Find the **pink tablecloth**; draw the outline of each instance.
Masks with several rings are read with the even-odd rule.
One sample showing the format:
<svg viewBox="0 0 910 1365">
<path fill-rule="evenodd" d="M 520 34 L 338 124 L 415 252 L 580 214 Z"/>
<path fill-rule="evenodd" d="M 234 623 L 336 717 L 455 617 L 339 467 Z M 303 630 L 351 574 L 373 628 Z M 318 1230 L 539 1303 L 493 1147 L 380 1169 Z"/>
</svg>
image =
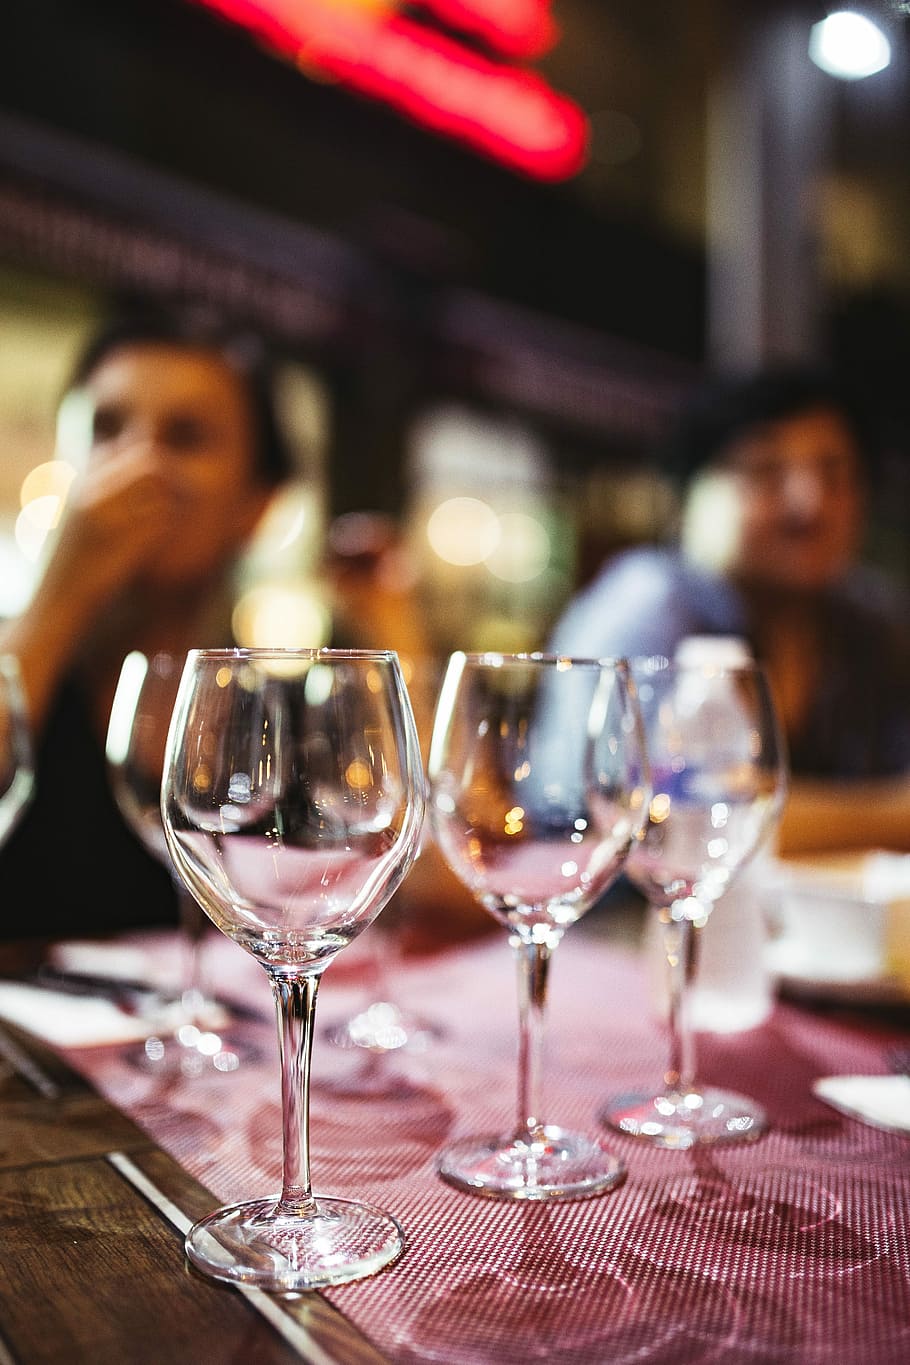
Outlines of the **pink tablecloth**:
<svg viewBox="0 0 910 1365">
<path fill-rule="evenodd" d="M 330 1291 L 328 1297 L 393 1361 L 470 1365 L 707 1362 L 780 1362 L 897 1365 L 910 1359 L 910 1141 L 841 1117 L 811 1096 L 811 1081 L 822 1074 L 883 1071 L 894 1029 L 817 1017 L 799 1008 L 779 1006 L 765 1028 L 733 1038 L 701 1040 L 702 1079 L 725 1083 L 763 1101 L 774 1129 L 753 1147 L 717 1149 L 703 1157 L 649 1149 L 628 1138 L 614 1141 L 629 1167 L 627 1184 L 611 1194 L 577 1203 L 521 1206 L 481 1199 L 447 1188 L 433 1172 L 437 1150 L 455 1135 L 508 1129 L 514 1116 L 515 988 L 508 946 L 496 939 L 406 966 L 397 977 L 400 1000 L 437 1020 L 445 1034 L 411 1065 L 410 1088 L 369 1099 L 336 1094 L 350 1059 L 317 1040 L 312 1120 L 316 1192 L 364 1196 L 396 1213 L 406 1229 L 409 1247 L 402 1261 L 373 1279 Z M 264 1011 L 265 1023 L 248 1027 L 264 1058 L 234 1074 L 164 1088 L 127 1064 L 115 1048 L 84 1050 L 70 1057 L 111 1100 L 130 1113 L 189 1170 L 225 1201 L 267 1193 L 278 1187 L 280 1124 L 277 1054 L 265 975 L 226 940 L 216 949 L 225 985 Z M 546 1078 L 546 1120 L 593 1131 L 597 1108 L 607 1096 L 660 1076 L 666 1043 L 648 1015 L 639 968 L 630 953 L 584 938 L 578 929 L 560 948 L 553 966 Z M 342 957 L 326 974 L 318 1006 L 322 1025 L 363 1003 L 356 980 Z"/>
</svg>

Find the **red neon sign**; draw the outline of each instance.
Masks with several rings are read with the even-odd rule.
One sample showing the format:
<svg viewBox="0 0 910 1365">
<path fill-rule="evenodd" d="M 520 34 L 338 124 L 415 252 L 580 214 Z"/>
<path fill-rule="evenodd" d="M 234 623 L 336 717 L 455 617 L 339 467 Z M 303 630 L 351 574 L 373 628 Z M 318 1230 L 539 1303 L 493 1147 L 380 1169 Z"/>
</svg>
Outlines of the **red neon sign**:
<svg viewBox="0 0 910 1365">
<path fill-rule="evenodd" d="M 558 36 L 558 28 L 551 15 L 551 0 L 412 0 L 412 6 L 428 10 L 445 23 L 463 33 L 480 38 L 486 45 L 511 59 L 531 59 L 541 56 L 553 46 Z"/>
<path fill-rule="evenodd" d="M 272 0 L 196 0 L 253 33 L 305 70 L 335 79 L 354 91 L 383 101 L 427 127 L 459 139 L 491 157 L 540 179 L 559 180 L 575 174 L 584 163 L 587 141 L 587 119 L 577 104 L 556 92 L 535 72 L 482 56 L 449 37 L 399 15 L 394 0 Z M 476 35 L 484 28 L 497 37 L 499 46 L 551 41 L 554 31 L 547 0 L 419 0 L 426 8 L 454 23 Z M 511 27 L 497 27 L 496 15 L 511 19 Z M 490 47 L 494 39 L 485 33 Z"/>
</svg>

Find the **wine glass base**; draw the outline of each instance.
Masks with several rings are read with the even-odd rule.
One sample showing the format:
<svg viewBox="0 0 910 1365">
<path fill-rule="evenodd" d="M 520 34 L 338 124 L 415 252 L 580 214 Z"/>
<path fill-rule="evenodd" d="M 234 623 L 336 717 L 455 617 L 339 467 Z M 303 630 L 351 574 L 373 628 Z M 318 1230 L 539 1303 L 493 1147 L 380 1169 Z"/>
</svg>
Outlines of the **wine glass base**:
<svg viewBox="0 0 910 1365">
<path fill-rule="evenodd" d="M 394 1217 L 369 1204 L 334 1198 L 317 1198 L 312 1214 L 282 1214 L 277 1196 L 223 1207 L 195 1224 L 186 1236 L 185 1249 L 190 1262 L 207 1276 L 223 1281 L 251 1285 L 270 1292 L 306 1291 L 368 1277 L 396 1260 L 404 1250 L 404 1234 Z"/>
<path fill-rule="evenodd" d="M 365 1050 L 355 1053 L 351 1051 L 344 1060 L 339 1058 L 330 1072 L 321 1074 L 312 1083 L 320 1092 L 342 1099 L 358 1098 L 366 1100 L 405 1101 L 421 1094 L 426 1090 L 426 1082 L 407 1065 L 408 1052 L 389 1053 Z"/>
<path fill-rule="evenodd" d="M 620 1096 L 610 1102 L 599 1114 L 601 1122 L 623 1134 L 666 1148 L 686 1149 L 699 1145 L 751 1142 L 760 1137 L 767 1128 L 767 1115 L 756 1101 L 736 1093 L 712 1087 L 705 1087 L 694 1093 L 657 1095 L 641 1093 Z"/>
<path fill-rule="evenodd" d="M 622 1161 L 610 1152 L 601 1141 L 550 1126 L 541 1129 L 541 1141 L 499 1136 L 466 1139 L 445 1149 L 436 1169 L 443 1180 L 463 1190 L 488 1197 L 530 1201 L 576 1200 L 604 1193 L 618 1186 L 625 1179 L 626 1169 Z"/>
<path fill-rule="evenodd" d="M 399 1051 L 422 1052 L 436 1039 L 442 1035 L 442 1030 L 433 1022 L 404 1009 L 390 1001 L 375 1001 L 347 1020 L 327 1027 L 323 1036 L 334 1046 L 345 1049 L 357 1048 L 379 1053 L 386 1053 Z"/>
<path fill-rule="evenodd" d="M 228 1074 L 237 1070 L 244 1064 L 256 1059 L 258 1055 L 254 1049 L 213 1031 L 201 1029 L 194 1025 L 184 1025 L 172 1033 L 153 1034 L 127 1052 L 127 1059 L 138 1069 L 156 1076 L 191 1078 L 206 1075 Z"/>
</svg>

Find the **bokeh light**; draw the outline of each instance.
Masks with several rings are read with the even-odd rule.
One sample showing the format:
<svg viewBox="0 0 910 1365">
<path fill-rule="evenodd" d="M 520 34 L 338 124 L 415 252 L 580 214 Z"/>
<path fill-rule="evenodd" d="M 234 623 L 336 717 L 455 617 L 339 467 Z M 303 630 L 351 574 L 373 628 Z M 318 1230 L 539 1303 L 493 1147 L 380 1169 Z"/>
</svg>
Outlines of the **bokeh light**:
<svg viewBox="0 0 910 1365">
<path fill-rule="evenodd" d="M 846 80 L 861 79 L 875 74 L 889 66 L 891 52 L 889 40 L 875 22 L 865 15 L 849 10 L 841 10 L 833 13 L 814 25 L 810 32 L 809 54 L 814 63 L 827 73 Z"/>
<path fill-rule="evenodd" d="M 477 498 L 460 496 L 450 498 L 439 504 L 429 518 L 427 525 L 427 537 L 432 548 L 439 558 L 450 564 L 465 567 L 479 564 L 488 559 L 497 547 L 500 537 L 500 520 L 489 505 Z"/>
<path fill-rule="evenodd" d="M 58 525 L 69 490 L 77 471 L 68 461 L 52 460 L 36 465 L 24 478 L 20 491 L 20 512 L 15 522 L 14 535 L 17 545 L 26 559 L 34 563 L 39 559 L 49 532 Z"/>
<path fill-rule="evenodd" d="M 537 578 L 547 568 L 550 557 L 550 540 L 546 529 L 537 518 L 522 512 L 506 512 L 499 516 L 499 536 L 498 543 L 486 560 L 488 568 L 500 580 L 511 583 L 525 583 Z"/>
<path fill-rule="evenodd" d="M 304 584 L 262 584 L 244 593 L 238 601 L 232 615 L 232 627 L 239 645 L 251 648 L 317 648 L 327 644 L 330 626 L 329 612 L 315 590 Z"/>
</svg>

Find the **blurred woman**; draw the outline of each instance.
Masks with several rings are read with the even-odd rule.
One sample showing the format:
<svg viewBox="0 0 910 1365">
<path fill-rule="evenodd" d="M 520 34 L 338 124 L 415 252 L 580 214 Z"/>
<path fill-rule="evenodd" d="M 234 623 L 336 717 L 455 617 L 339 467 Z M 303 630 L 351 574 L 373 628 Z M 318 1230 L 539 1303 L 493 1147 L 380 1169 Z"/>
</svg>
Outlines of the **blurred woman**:
<svg viewBox="0 0 910 1365">
<path fill-rule="evenodd" d="M 36 789 L 32 806 L 0 855 L 0 870 L 5 890 L 5 933 L 22 937 L 97 932 L 174 918 L 175 904 L 169 876 L 141 848 L 119 817 L 106 779 L 104 740 L 121 662 L 129 651 L 185 653 L 192 646 L 230 644 L 230 570 L 290 464 L 272 408 L 268 373 L 257 347 L 216 330 L 165 319 L 145 317 L 118 321 L 92 341 L 76 367 L 72 383 L 89 411 L 90 447 L 84 472 L 72 485 L 59 533 L 28 608 L 0 631 L 0 648 L 18 656 L 37 753 Z"/>
</svg>

